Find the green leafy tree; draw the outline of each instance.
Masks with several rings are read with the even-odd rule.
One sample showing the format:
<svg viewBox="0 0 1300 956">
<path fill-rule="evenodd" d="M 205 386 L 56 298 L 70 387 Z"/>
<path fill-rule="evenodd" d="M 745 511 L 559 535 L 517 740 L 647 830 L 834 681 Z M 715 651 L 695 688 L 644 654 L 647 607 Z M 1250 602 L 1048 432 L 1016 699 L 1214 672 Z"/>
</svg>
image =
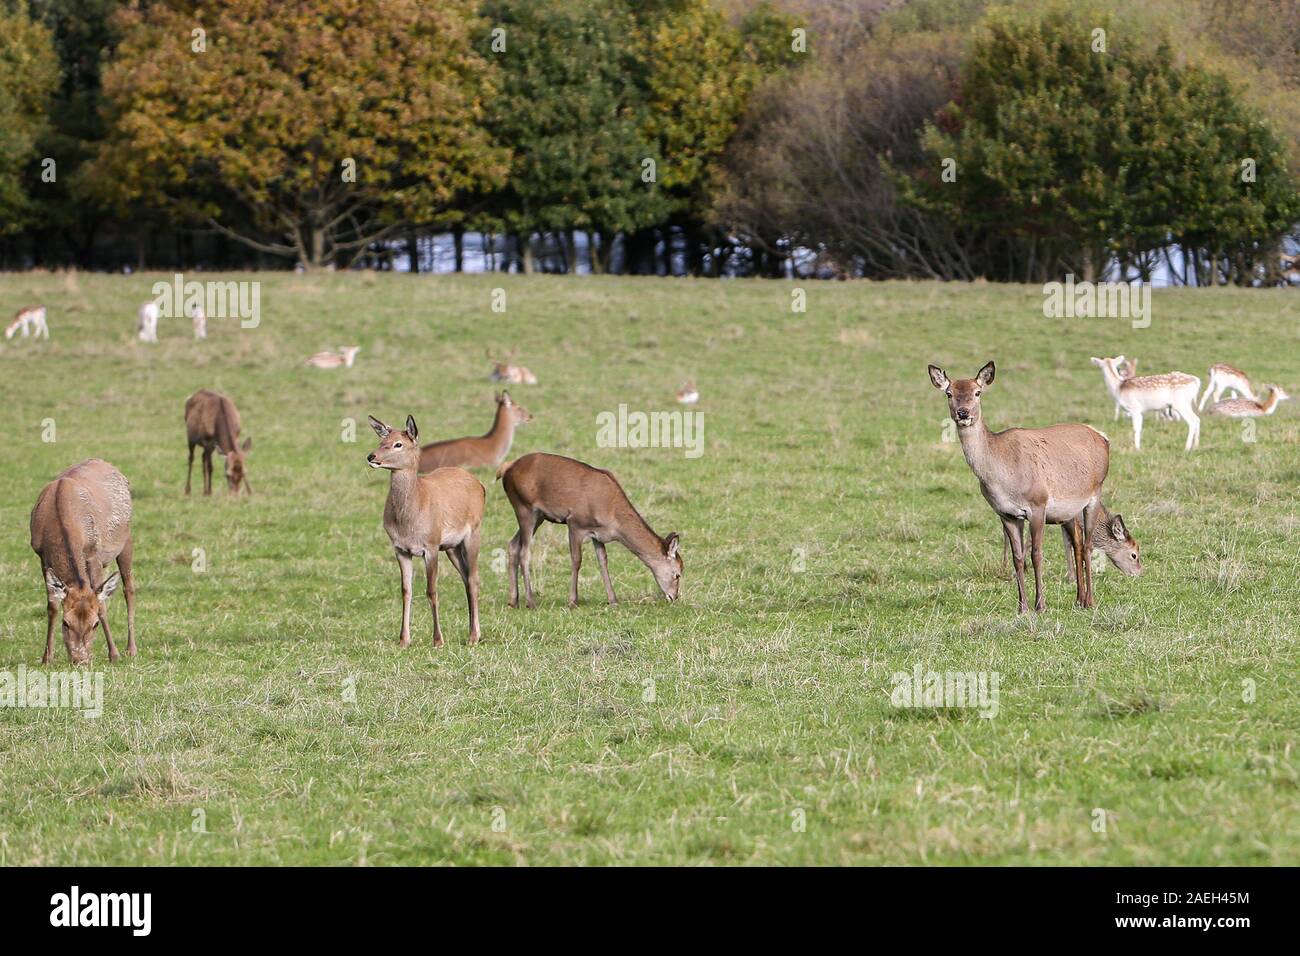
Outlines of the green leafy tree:
<svg viewBox="0 0 1300 956">
<path fill-rule="evenodd" d="M 0 234 L 16 233 L 33 213 L 32 196 L 41 180 L 36 146 L 47 127 L 46 110 L 58 83 L 58 63 L 49 29 L 29 17 L 25 4 L 0 3 Z"/>
</svg>

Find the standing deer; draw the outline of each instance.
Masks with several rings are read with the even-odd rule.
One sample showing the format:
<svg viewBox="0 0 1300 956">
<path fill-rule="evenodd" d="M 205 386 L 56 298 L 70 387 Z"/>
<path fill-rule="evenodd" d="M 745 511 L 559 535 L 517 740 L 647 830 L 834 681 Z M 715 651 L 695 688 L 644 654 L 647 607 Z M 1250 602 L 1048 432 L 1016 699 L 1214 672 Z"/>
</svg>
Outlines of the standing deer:
<svg viewBox="0 0 1300 956">
<path fill-rule="evenodd" d="M 1138 544 L 1129 531 L 1121 515 L 1111 513 L 1103 503 L 1099 503 L 1098 517 L 1090 545 L 1087 549 L 1090 557 L 1092 551 L 1101 551 L 1115 567 L 1128 576 L 1140 576 L 1144 570 L 1141 564 Z M 1072 532 L 1064 523 L 1061 527 L 1067 566 L 1067 581 L 1076 582 Z M 1003 571 L 1007 565 L 1008 544 L 1004 534 L 1003 543 Z M 1076 523 L 1075 531 L 1079 530 Z M 1024 541 L 1022 534 L 1022 549 Z"/>
<path fill-rule="evenodd" d="M 1109 470 L 1109 441 L 1102 433 L 1084 424 L 1059 424 L 1037 429 L 1012 428 L 994 434 L 982 420 L 980 396 L 994 382 L 995 366 L 990 360 L 973 379 L 950 381 L 943 369 L 933 365 L 927 367 L 932 384 L 947 395 L 950 414 L 957 425 L 964 456 L 979 481 L 982 494 L 999 517 L 1015 563 L 1019 614 L 1027 611 L 1023 533 L 1024 521 L 1029 522 L 1037 613 L 1047 609 L 1041 574 L 1044 524 L 1060 524 L 1073 530 L 1075 518 L 1082 515 L 1083 535 L 1070 533 L 1078 567 L 1085 569 L 1077 583 L 1077 604 L 1088 609 L 1095 606 L 1091 570 L 1084 542 L 1091 539 L 1098 517 L 1102 485 Z"/>
<path fill-rule="evenodd" d="M 212 456 L 214 451 L 223 456 L 229 492 L 238 493 L 241 484 L 248 494 L 252 494 L 247 475 L 247 457 L 252 445 L 251 438 L 246 439 L 242 445 L 237 444 L 241 429 L 240 416 L 233 402 L 227 397 L 215 391 L 204 389 L 193 394 L 185 403 L 185 420 L 189 453 L 185 494 L 190 495 L 195 446 L 203 446 L 202 470 L 205 496 L 212 493 Z"/>
<path fill-rule="evenodd" d="M 1272 414 L 1281 401 L 1291 398 L 1280 386 L 1270 385 L 1268 389 L 1268 397 L 1263 401 L 1240 398 L 1230 399 L 1216 402 L 1209 410 L 1211 414 L 1235 418 L 1256 417 Z"/>
<path fill-rule="evenodd" d="M 102 624 L 111 662 L 121 659 L 109 629 L 107 602 L 120 583 L 125 585 L 128 627 L 127 655 L 137 655 L 134 616 L 135 591 L 132 571 L 131 494 L 128 482 L 115 467 L 103 460 L 89 459 L 62 472 L 40 492 L 30 517 L 31 547 L 39 557 L 47 594 L 47 639 L 42 664 L 53 661 L 55 620 L 61 608 L 63 641 L 73 665 L 90 663 L 95 629 Z M 115 560 L 119 570 L 106 578 L 103 571 Z"/>
<path fill-rule="evenodd" d="M 1200 420 L 1194 407 L 1200 388 L 1200 378 L 1177 371 L 1158 375 L 1138 376 L 1127 379 L 1120 378 L 1119 369 L 1123 356 L 1112 358 L 1092 357 L 1091 361 L 1101 369 L 1105 383 L 1118 405 L 1130 416 L 1133 424 L 1135 448 L 1140 449 L 1143 414 L 1155 411 L 1167 417 L 1178 417 L 1188 422 L 1188 434 L 1184 449 L 1189 451 L 1199 446 Z M 1172 410 L 1173 416 L 1167 413 Z"/>
<path fill-rule="evenodd" d="M 352 368 L 354 363 L 356 355 L 362 349 L 358 347 L 344 347 L 338 352 L 324 351 L 316 353 L 307 359 L 305 364 L 312 367 L 325 369 L 343 367 Z"/>
<path fill-rule="evenodd" d="M 427 592 L 434 625 L 433 645 L 439 648 L 444 642 L 440 626 L 436 586 L 439 552 L 444 550 L 465 584 L 469 615 L 469 645 L 477 644 L 480 638 L 478 557 L 486 494 L 483 484 L 461 468 L 439 468 L 425 475 L 418 473 L 419 453 L 417 425 L 408 414 L 405 430 L 395 430 L 371 416 L 368 421 L 380 439 L 379 446 L 366 458 L 370 468 L 390 470 L 390 486 L 383 520 L 400 568 L 402 587 L 402 619 L 399 645 L 406 648 L 410 643 L 410 622 L 412 595 L 412 558 L 421 557 L 425 564 Z"/>
<path fill-rule="evenodd" d="M 5 329 L 5 339 L 12 339 L 21 328 L 21 333 L 24 338 L 29 336 L 49 338 L 49 332 L 47 322 L 47 309 L 43 306 L 30 306 L 19 310 L 12 321 Z"/>
<path fill-rule="evenodd" d="M 192 322 L 194 337 L 197 340 L 201 340 L 206 339 L 207 335 L 206 326 L 206 313 L 201 305 L 196 304 L 192 307 L 190 315 Z"/>
<path fill-rule="evenodd" d="M 139 306 L 138 315 L 138 337 L 141 342 L 157 343 L 157 328 L 160 315 L 160 308 L 156 301 L 151 300 Z"/>
<path fill-rule="evenodd" d="M 1208 383 L 1197 406 L 1198 411 L 1205 408 L 1207 402 L 1219 402 L 1225 392 L 1231 391 L 1234 398 L 1245 398 L 1252 402 L 1259 401 L 1245 373 L 1227 364 L 1220 363 L 1210 366 Z"/>
<path fill-rule="evenodd" d="M 1124 380 L 1130 379 L 1136 376 L 1136 359 L 1131 359 L 1124 362 L 1117 368 L 1117 372 L 1120 378 Z M 1116 397 L 1113 420 L 1118 421 L 1122 409 Z"/>
<path fill-rule="evenodd" d="M 509 607 L 518 607 L 518 572 L 522 565 L 527 607 L 536 608 L 530 573 L 531 540 L 543 520 L 568 526 L 572 574 L 569 603 L 572 608 L 578 604 L 578 581 L 583 541 L 592 539 L 610 606 L 618 603 L 609 577 L 605 544 L 617 540 L 635 554 L 652 572 L 665 598 L 671 602 L 678 598 L 683 565 L 676 531 L 661 539 L 638 513 L 613 474 L 570 458 L 542 453 L 530 453 L 504 466 L 496 473 L 516 513 L 519 530 L 510 543 L 508 553 Z"/>
<path fill-rule="evenodd" d="M 504 390 L 495 396 L 497 409 L 492 427 L 485 435 L 477 437 L 467 437 L 436 442 L 423 446 L 420 451 L 419 472 L 428 472 L 441 467 L 480 468 L 497 468 L 505 459 L 512 444 L 514 432 L 519 425 L 531 422 L 532 416 L 524 407 L 514 402 Z"/>
</svg>

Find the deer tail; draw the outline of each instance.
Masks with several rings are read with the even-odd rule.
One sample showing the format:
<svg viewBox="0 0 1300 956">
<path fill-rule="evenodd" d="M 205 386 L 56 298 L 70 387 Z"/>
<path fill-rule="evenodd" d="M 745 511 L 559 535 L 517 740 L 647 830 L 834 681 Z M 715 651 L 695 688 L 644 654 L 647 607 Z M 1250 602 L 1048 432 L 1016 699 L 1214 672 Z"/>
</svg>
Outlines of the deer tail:
<svg viewBox="0 0 1300 956">
<path fill-rule="evenodd" d="M 507 471 L 513 466 L 514 462 L 513 460 L 503 463 L 497 470 L 495 474 L 495 480 L 501 480 Z"/>
</svg>

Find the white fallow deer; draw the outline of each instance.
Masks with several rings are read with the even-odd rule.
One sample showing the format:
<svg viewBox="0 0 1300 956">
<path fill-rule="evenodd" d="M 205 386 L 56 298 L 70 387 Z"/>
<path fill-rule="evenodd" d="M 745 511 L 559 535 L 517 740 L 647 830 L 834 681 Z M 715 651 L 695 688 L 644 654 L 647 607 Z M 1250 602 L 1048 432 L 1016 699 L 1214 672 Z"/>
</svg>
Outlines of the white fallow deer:
<svg viewBox="0 0 1300 956">
<path fill-rule="evenodd" d="M 206 315 L 202 305 L 195 304 L 192 308 L 190 314 L 192 322 L 194 338 L 199 341 L 207 338 Z"/>
<path fill-rule="evenodd" d="M 1083 424 L 1059 424 L 1037 429 L 1011 428 L 997 433 L 990 431 L 982 419 L 981 395 L 994 381 L 995 365 L 989 361 L 973 379 L 950 380 L 941 367 L 928 366 L 931 383 L 947 395 L 951 417 L 957 425 L 964 456 L 980 483 L 981 492 L 999 518 L 1014 559 L 1019 613 L 1027 612 L 1023 526 L 1028 520 L 1036 591 L 1035 611 L 1047 609 L 1042 574 L 1044 528 L 1049 522 L 1069 529 L 1077 566 L 1085 569 L 1077 582 L 1076 601 L 1082 608 L 1095 607 L 1091 569 L 1086 544 L 1091 539 L 1099 516 L 1102 486 L 1109 470 L 1109 441 L 1100 431 Z M 1082 535 L 1074 532 L 1075 518 L 1082 518 Z"/>
<path fill-rule="evenodd" d="M 427 593 L 433 620 L 433 646 L 442 646 L 444 642 L 440 627 L 436 583 L 440 552 L 445 551 L 465 584 L 469 613 L 469 644 L 477 644 L 480 638 L 478 557 L 486 494 L 483 484 L 462 468 L 439 468 L 427 474 L 418 474 L 420 452 L 416 422 L 408 415 L 405 430 L 396 430 L 370 416 L 369 421 L 381 442 L 367 458 L 370 468 L 390 470 L 390 487 L 382 520 L 400 566 L 402 590 L 402 619 L 399 645 L 406 648 L 410 643 L 413 559 L 420 556 L 425 564 Z"/>
<path fill-rule="evenodd" d="M 1273 414 L 1280 402 L 1291 398 L 1280 386 L 1271 385 L 1266 387 L 1268 391 L 1268 397 L 1262 401 L 1243 398 L 1229 399 L 1217 402 L 1209 408 L 1209 413 L 1234 418 L 1258 417 Z"/>
<path fill-rule="evenodd" d="M 23 338 L 30 336 L 49 338 L 49 332 L 47 322 L 47 309 L 43 306 L 31 306 L 19 310 L 12 321 L 5 329 L 5 339 L 12 339 L 20 329 Z"/>
<path fill-rule="evenodd" d="M 695 404 L 699 402 L 700 398 L 700 394 L 694 381 L 690 380 L 680 389 L 676 393 L 675 397 L 677 402 L 681 404 Z"/>
<path fill-rule="evenodd" d="M 138 337 L 141 342 L 158 343 L 157 331 L 160 314 L 160 308 L 156 301 L 151 300 L 139 306 L 138 315 Z"/>
<path fill-rule="evenodd" d="M 362 349 L 358 347 L 342 347 L 339 352 L 326 351 L 318 352 L 305 361 L 306 366 L 324 369 L 329 369 L 343 367 L 349 368 L 353 367 L 356 355 Z"/>
<path fill-rule="evenodd" d="M 1191 450 L 1199 446 L 1200 422 L 1195 406 L 1200 389 L 1200 379 L 1195 376 L 1176 371 L 1157 375 L 1137 376 L 1127 379 L 1120 378 L 1119 369 L 1124 360 L 1123 355 L 1112 358 L 1093 357 L 1091 361 L 1101 369 L 1106 386 L 1121 409 L 1130 416 L 1133 424 L 1135 448 L 1140 449 L 1143 415 L 1150 412 L 1158 413 L 1165 417 L 1177 417 L 1187 422 L 1189 428 L 1184 450 Z"/>
<path fill-rule="evenodd" d="M 1205 408 L 1207 402 L 1217 403 L 1227 392 L 1231 392 L 1233 398 L 1244 398 L 1254 402 L 1259 401 L 1245 373 L 1227 364 L 1219 363 L 1209 367 L 1209 380 L 1197 406 L 1198 411 Z"/>
<path fill-rule="evenodd" d="M 47 598 L 47 635 L 42 664 L 53 661 L 55 624 L 61 608 L 63 641 L 73 665 L 90 663 L 95 630 L 102 624 L 111 662 L 119 660 L 119 653 L 109 630 L 107 601 L 121 583 L 125 586 L 128 634 L 127 655 L 136 656 L 135 591 L 132 571 L 131 494 L 126 478 L 108 462 L 90 458 L 56 476 L 40 493 L 30 516 L 30 545 L 39 557 Z M 115 561 L 119 572 L 105 577 L 104 570 Z"/>
</svg>

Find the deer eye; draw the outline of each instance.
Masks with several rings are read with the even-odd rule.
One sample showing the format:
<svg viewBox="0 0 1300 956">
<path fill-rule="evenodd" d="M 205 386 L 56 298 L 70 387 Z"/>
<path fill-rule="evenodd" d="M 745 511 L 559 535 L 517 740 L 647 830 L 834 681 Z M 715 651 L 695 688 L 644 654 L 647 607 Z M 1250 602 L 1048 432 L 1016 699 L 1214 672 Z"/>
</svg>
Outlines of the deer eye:
<svg viewBox="0 0 1300 956">
<path fill-rule="evenodd" d="M 975 397 L 979 397 L 981 394 L 981 390 L 977 390 L 973 393 Z"/>
<path fill-rule="evenodd" d="M 393 446 L 395 448 L 399 448 L 403 447 L 401 442 L 395 442 Z"/>
</svg>

